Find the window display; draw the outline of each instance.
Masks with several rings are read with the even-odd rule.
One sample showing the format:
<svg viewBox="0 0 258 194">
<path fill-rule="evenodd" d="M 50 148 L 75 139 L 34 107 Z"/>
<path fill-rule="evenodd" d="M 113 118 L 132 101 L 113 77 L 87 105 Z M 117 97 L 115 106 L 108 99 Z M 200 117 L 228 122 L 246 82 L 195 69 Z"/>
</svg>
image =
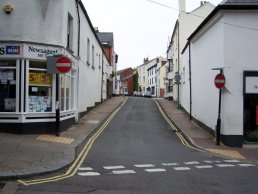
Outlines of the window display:
<svg viewBox="0 0 258 194">
<path fill-rule="evenodd" d="M 16 61 L 14 60 L 10 61 L 0 61 L 0 112 L 15 112 L 16 110 Z"/>
<path fill-rule="evenodd" d="M 29 100 L 28 98 L 29 103 L 28 108 L 29 108 L 29 112 L 51 112 L 52 110 L 52 75 L 47 73 L 45 67 L 44 69 L 45 65 L 46 64 L 32 61 L 30 62 L 29 79 Z"/>
</svg>

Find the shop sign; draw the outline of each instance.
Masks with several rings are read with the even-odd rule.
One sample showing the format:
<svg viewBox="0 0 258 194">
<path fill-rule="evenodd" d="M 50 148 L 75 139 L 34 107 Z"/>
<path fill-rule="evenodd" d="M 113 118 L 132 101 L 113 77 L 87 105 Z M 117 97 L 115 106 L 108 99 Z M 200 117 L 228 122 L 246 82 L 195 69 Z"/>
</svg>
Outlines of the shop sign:
<svg viewBox="0 0 258 194">
<path fill-rule="evenodd" d="M 47 73 L 38 73 L 30 72 L 29 75 L 29 84 L 32 85 L 46 85 L 51 86 L 52 84 L 52 75 Z"/>
<path fill-rule="evenodd" d="M 61 54 L 62 49 L 61 48 L 57 48 L 45 46 L 26 45 L 25 44 L 25 49 L 24 47 L 25 52 L 25 56 L 26 58 L 37 59 L 45 59 L 48 57 L 46 56 L 51 56 L 59 54 Z"/>
<path fill-rule="evenodd" d="M 0 45 L 0 56 L 20 56 L 21 54 L 21 46 L 19 45 L 11 45 L 5 44 L 7 45 Z"/>
<path fill-rule="evenodd" d="M 258 77 L 247 76 L 245 82 L 245 93 L 248 94 L 258 94 Z"/>
</svg>

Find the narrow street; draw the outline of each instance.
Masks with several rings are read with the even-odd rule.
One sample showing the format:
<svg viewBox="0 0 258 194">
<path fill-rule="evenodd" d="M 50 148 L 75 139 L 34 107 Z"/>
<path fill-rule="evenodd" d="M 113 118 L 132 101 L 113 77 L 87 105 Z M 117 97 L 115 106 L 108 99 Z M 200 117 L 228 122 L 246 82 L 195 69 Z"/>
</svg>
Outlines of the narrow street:
<svg viewBox="0 0 258 194">
<path fill-rule="evenodd" d="M 185 146 L 163 117 L 153 99 L 133 97 L 129 97 L 127 101 L 122 107 L 106 128 L 97 137 L 91 147 L 85 159 L 74 176 L 54 182 L 49 182 L 26 186 L 20 184 L 16 194 L 59 194 L 63 193 L 80 194 L 86 193 L 99 194 L 165 194 L 174 193 L 178 194 L 203 193 L 225 194 L 248 193 L 252 194 L 257 192 L 258 187 L 256 183 L 258 178 L 258 169 L 255 165 L 238 161 L 211 155 Z"/>
</svg>

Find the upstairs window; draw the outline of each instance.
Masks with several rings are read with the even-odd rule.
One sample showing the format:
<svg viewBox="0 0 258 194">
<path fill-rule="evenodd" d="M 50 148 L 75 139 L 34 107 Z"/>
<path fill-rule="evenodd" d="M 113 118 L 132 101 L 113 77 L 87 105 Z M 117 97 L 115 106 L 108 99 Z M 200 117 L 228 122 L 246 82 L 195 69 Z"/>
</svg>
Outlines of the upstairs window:
<svg viewBox="0 0 258 194">
<path fill-rule="evenodd" d="M 68 15 L 67 30 L 67 48 L 72 51 L 72 45 L 73 47 L 72 43 L 73 39 L 72 40 L 73 34 L 73 19 L 71 15 L 69 13 Z"/>
<path fill-rule="evenodd" d="M 87 64 L 90 65 L 90 41 L 88 37 L 87 42 Z"/>
<path fill-rule="evenodd" d="M 95 49 L 93 44 L 92 46 L 92 67 L 94 70 L 95 66 Z"/>
</svg>

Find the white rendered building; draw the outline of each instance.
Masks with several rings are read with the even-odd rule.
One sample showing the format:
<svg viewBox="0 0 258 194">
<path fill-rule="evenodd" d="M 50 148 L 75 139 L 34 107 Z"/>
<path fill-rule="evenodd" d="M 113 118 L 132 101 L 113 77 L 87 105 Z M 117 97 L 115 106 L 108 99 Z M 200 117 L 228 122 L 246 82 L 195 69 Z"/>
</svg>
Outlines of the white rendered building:
<svg viewBox="0 0 258 194">
<path fill-rule="evenodd" d="M 0 102 L 0 131 L 20 133 L 39 133 L 46 132 L 53 133 L 56 121 L 55 108 L 59 105 L 61 113 L 61 130 L 69 127 L 92 107 L 99 103 L 106 97 L 105 90 L 101 89 L 106 86 L 102 82 L 103 78 L 104 68 L 108 65 L 108 61 L 104 53 L 102 46 L 97 37 L 85 8 L 81 1 L 73 0 L 61 0 L 57 1 L 53 0 L 34 0 L 12 1 L 2 0 L 0 4 L 1 9 L 10 7 L 9 11 L 0 11 L 0 25 L 2 26 L 0 32 Z M 66 56 L 72 60 L 72 68 L 67 74 L 60 74 L 59 92 L 56 92 L 56 75 L 47 73 L 47 56 L 62 55 Z M 56 97 L 59 93 L 60 101 L 56 104 Z"/>
</svg>

